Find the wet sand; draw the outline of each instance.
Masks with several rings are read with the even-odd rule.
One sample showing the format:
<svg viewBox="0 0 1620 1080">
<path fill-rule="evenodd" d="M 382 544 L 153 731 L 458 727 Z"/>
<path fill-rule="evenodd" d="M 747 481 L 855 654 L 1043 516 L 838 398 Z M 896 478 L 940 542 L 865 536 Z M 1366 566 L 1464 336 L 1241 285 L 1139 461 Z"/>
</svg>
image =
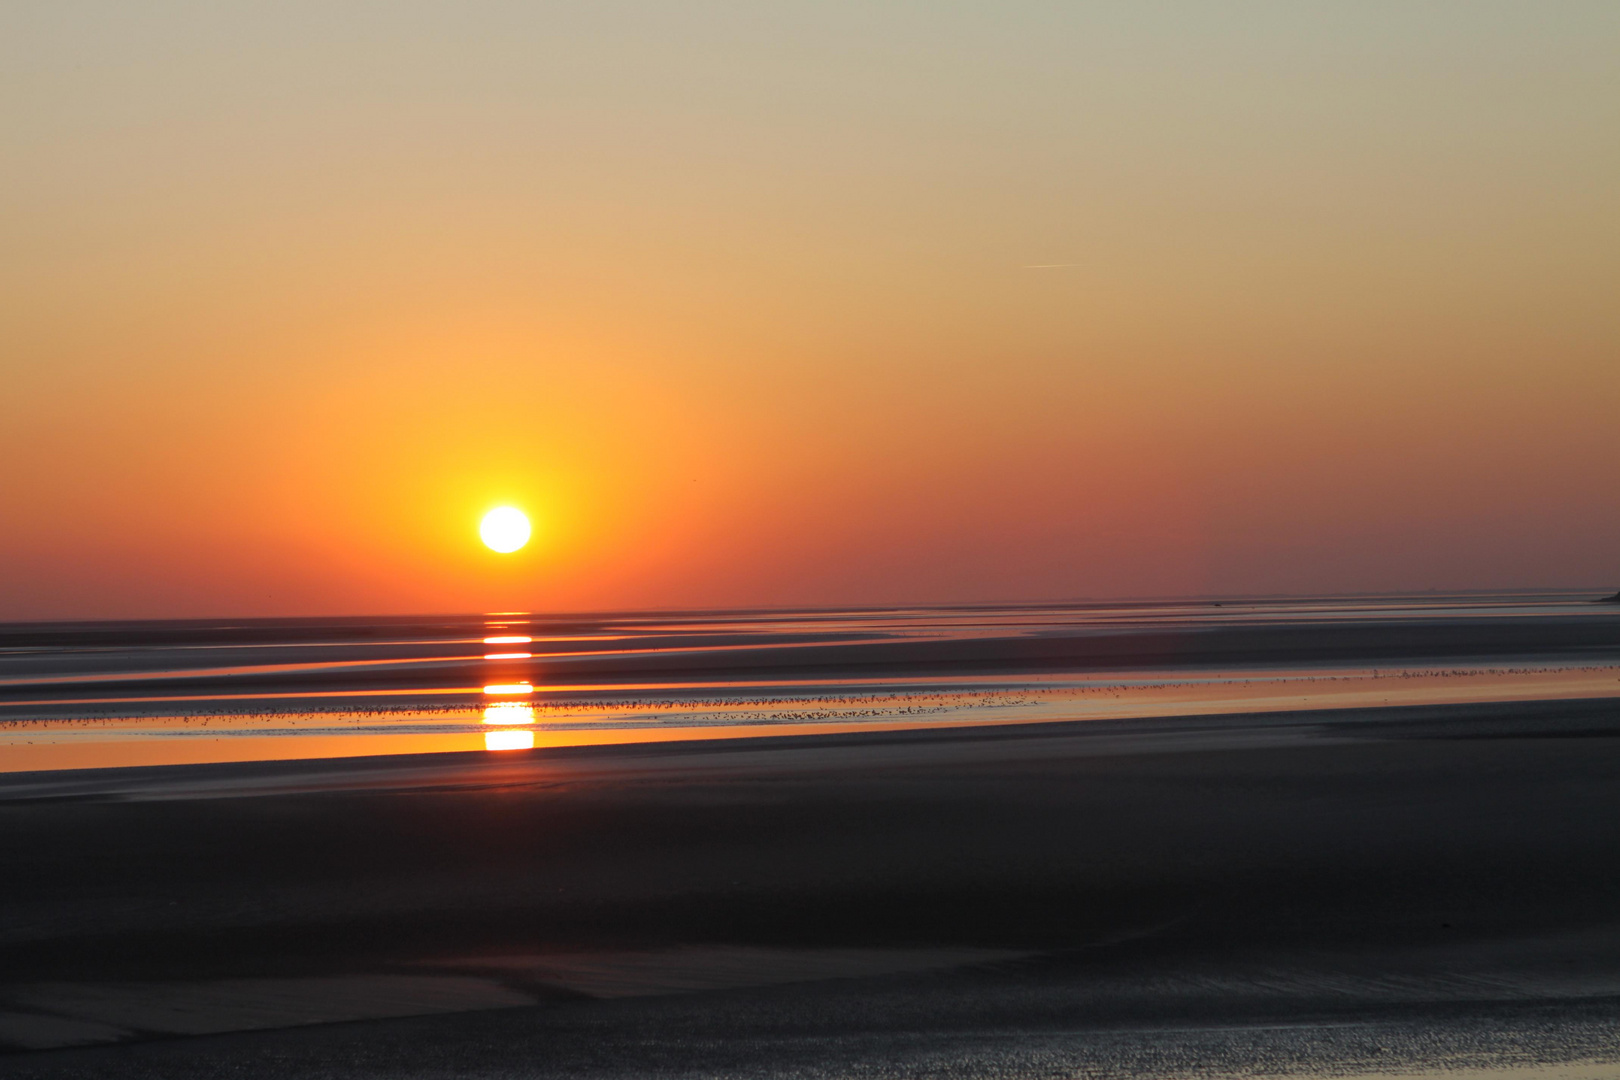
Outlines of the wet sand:
<svg viewBox="0 0 1620 1080">
<path fill-rule="evenodd" d="M 541 1075 L 1170 1075 L 1311 1072 L 1594 1060 L 1612 1051 L 1620 1006 L 1620 702 L 1610 698 L 1107 721 L 474 754 L 11 774 L 0 778 L 0 1037 L 13 1047 L 0 1072 L 24 1076 Z"/>
</svg>

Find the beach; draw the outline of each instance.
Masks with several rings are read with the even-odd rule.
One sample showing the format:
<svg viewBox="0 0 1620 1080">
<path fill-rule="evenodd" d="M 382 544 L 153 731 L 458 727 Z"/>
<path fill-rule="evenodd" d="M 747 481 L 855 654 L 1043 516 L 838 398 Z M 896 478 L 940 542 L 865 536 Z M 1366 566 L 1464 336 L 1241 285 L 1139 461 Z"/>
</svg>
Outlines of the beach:
<svg viewBox="0 0 1620 1080">
<path fill-rule="evenodd" d="M 140 3 L 1 3 L 0 398 L 0 1080 L 950 1078 L 1620 1080 L 1620 323 L 1615 142 L 1620 2 L 1206 3 L 468 2 Z"/>
<path fill-rule="evenodd" d="M 1418 700 L 1386 706 L 1364 695 L 1333 709 L 1279 705 L 1245 711 L 1209 666 L 1184 665 L 1171 686 L 1204 685 L 1220 708 L 1176 712 L 1188 694 L 1159 687 L 1147 714 L 1013 723 L 980 715 L 712 728 L 676 738 L 489 751 L 308 757 L 0 772 L 0 1074 L 34 1077 L 352 1075 L 368 1076 L 1101 1075 L 1397 1074 L 1432 1068 L 1602 1069 L 1620 1022 L 1620 697 L 1570 695 L 1613 659 L 1616 619 L 1581 612 L 1539 639 L 1520 632 L 1514 660 L 1479 655 L 1480 628 L 1466 624 L 1443 653 L 1478 672 L 1527 671 L 1563 690 L 1540 699 L 1431 701 L 1436 658 L 1416 649 Z M 908 674 L 867 664 L 863 677 Z M 1280 659 L 1251 652 L 1245 670 Z"/>
<path fill-rule="evenodd" d="M 93 1075 L 112 1066 L 159 1075 L 271 1075 L 299 1055 L 357 1054 L 373 1075 L 412 1075 L 426 1061 L 545 1075 L 705 1071 L 716 1060 L 690 1047 L 688 1023 L 724 1042 L 740 1076 L 815 1055 L 827 1039 L 862 1059 L 903 1061 L 936 1038 L 970 1056 L 1025 1053 L 1029 1038 L 1094 1046 L 1077 1033 L 1254 1027 L 1407 1021 L 1428 1011 L 1447 1032 L 1504 1009 L 1581 1029 L 1587 1055 L 1601 1045 L 1620 995 L 1620 785 L 1620 713 L 1609 700 L 1544 705 L 1200 720 L 1191 745 L 1187 723 L 1124 723 L 534 752 L 524 761 L 413 759 L 135 770 L 126 776 L 13 774 L 0 789 L 6 866 L 4 967 L 11 1039 L 107 1040 L 107 1048 L 10 1055 L 0 1068 L 27 1076 Z M 233 1035 L 234 1031 L 349 1020 L 318 1035 Z M 46 1014 L 82 1028 L 27 1023 Z"/>
</svg>

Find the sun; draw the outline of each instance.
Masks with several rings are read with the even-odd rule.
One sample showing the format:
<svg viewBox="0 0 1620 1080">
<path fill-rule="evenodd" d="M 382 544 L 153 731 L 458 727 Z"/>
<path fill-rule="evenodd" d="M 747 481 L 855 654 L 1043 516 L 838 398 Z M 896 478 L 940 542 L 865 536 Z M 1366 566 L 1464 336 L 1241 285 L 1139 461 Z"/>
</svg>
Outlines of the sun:
<svg viewBox="0 0 1620 1080">
<path fill-rule="evenodd" d="M 479 530 L 483 542 L 492 550 L 499 553 L 509 553 L 517 551 L 526 545 L 531 535 L 530 522 L 524 513 L 514 507 L 504 506 L 492 510 L 482 518 Z"/>
</svg>

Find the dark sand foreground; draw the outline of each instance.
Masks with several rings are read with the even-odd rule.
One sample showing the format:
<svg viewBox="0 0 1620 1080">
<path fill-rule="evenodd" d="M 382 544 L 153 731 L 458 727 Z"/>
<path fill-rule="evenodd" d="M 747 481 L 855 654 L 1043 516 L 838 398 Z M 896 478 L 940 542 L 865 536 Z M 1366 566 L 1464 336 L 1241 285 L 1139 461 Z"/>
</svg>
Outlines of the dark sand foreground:
<svg viewBox="0 0 1620 1080">
<path fill-rule="evenodd" d="M 1069 1075 L 1321 1070 L 1604 1057 L 1620 1028 L 1620 701 L 1592 701 L 1078 724 L 466 755 L 0 776 L 0 1040 L 0 1073 L 25 1076 Z"/>
</svg>

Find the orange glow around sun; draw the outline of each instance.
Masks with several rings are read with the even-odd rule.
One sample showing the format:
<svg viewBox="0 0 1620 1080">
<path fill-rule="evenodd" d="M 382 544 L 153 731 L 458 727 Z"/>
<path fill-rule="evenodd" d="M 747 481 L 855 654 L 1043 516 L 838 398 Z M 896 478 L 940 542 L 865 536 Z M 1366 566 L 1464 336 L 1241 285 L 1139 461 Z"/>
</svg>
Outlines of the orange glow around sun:
<svg viewBox="0 0 1620 1080">
<path fill-rule="evenodd" d="M 1263 5 L 1254 32 L 1190 3 L 1187 18 L 1143 18 L 1127 3 L 929 7 L 795 2 L 768 19 L 679 18 L 664 35 L 613 5 L 575 5 L 567 20 L 494 16 L 414 16 L 356 46 L 320 4 L 279 5 L 271 34 L 257 4 L 215 4 L 202 34 L 181 5 L 142 5 L 142 33 L 186 48 L 131 48 L 122 33 L 87 30 L 78 4 L 31 4 L 26 33 L 0 34 L 25 146 L 0 209 L 0 621 L 741 608 L 1620 585 L 1620 423 L 1618 248 L 1614 243 L 1613 4 L 1499 5 L 1501 18 L 1437 18 L 1430 6 Z M 657 76 L 598 82 L 629 56 Z M 827 40 L 868 44 L 827 65 Z"/>
</svg>

